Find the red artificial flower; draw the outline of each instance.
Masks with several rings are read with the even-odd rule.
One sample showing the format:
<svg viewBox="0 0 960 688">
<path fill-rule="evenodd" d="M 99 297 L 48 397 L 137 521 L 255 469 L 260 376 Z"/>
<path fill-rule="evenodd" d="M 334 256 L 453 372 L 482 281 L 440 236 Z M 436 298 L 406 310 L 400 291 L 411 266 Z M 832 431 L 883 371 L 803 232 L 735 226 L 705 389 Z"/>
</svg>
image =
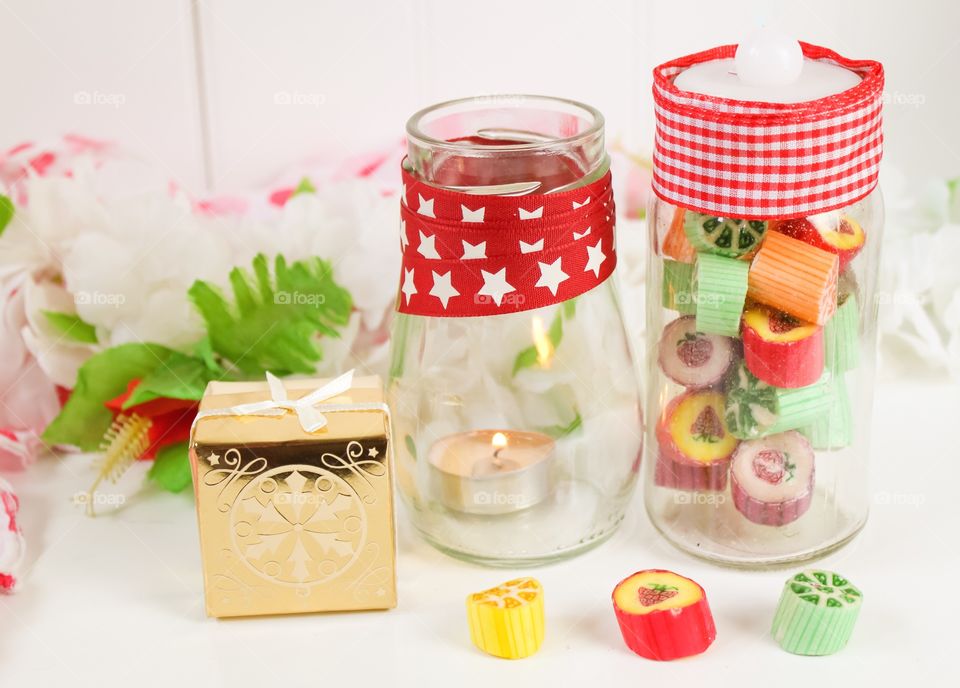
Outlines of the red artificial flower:
<svg viewBox="0 0 960 688">
<path fill-rule="evenodd" d="M 137 459 L 144 460 L 153 460 L 160 449 L 169 445 L 189 440 L 190 429 L 198 408 L 198 401 L 169 398 L 159 398 L 124 408 L 124 404 L 139 383 L 140 379 L 133 379 L 128 384 L 126 391 L 105 404 L 116 416 L 123 414 L 136 414 L 151 421 L 148 433 L 149 444 L 147 450 Z"/>
</svg>

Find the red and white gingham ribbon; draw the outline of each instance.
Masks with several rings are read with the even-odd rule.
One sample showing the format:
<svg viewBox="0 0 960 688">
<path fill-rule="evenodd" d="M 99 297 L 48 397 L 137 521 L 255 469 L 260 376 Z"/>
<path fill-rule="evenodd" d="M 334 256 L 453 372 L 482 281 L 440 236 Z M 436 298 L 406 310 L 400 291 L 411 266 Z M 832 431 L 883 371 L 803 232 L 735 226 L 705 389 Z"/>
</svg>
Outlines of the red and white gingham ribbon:
<svg viewBox="0 0 960 688">
<path fill-rule="evenodd" d="M 654 68 L 654 91 L 656 121 L 653 186 L 656 195 L 670 203 L 713 215 L 750 219 L 800 217 L 847 206 L 866 196 L 876 185 L 882 151 L 881 107 L 884 78 L 882 65 L 874 61 L 845 59 L 829 49 L 800 42 L 805 57 L 850 69 L 861 77 L 860 83 L 844 92 L 813 101 L 797 103 L 770 103 L 735 100 L 682 91 L 673 84 L 677 74 L 696 64 L 735 56 L 737 45 L 727 45 L 677 59 Z"/>
<path fill-rule="evenodd" d="M 405 171 L 401 211 L 402 266 L 397 305 L 400 313 L 439 317 L 470 317 L 518 312 L 556 304 L 573 298 L 603 283 L 613 271 L 617 261 L 614 236 L 615 212 L 610 172 L 592 183 L 566 192 L 515 196 L 471 195 L 429 185 Z"/>
</svg>

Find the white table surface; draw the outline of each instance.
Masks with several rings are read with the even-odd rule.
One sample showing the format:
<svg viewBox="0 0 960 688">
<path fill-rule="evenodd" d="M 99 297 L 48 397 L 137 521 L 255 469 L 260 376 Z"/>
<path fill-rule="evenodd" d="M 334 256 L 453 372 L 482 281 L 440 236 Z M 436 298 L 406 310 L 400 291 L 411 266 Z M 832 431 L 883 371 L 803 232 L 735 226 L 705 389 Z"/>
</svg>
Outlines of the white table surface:
<svg viewBox="0 0 960 688">
<path fill-rule="evenodd" d="M 959 685 L 957 640 L 960 512 L 956 491 L 960 478 L 960 388 L 954 384 L 914 381 L 883 384 L 877 394 L 871 485 L 876 498 L 869 523 L 857 540 L 820 563 L 850 577 L 865 593 L 865 605 L 850 645 L 838 655 L 819 658 L 796 657 L 781 651 L 767 633 L 786 571 L 755 573 L 717 568 L 675 551 L 655 534 L 644 513 L 639 491 L 623 527 L 608 543 L 574 560 L 532 571 L 494 570 L 462 563 L 438 553 L 418 539 L 400 515 L 399 607 L 393 611 L 217 621 L 204 616 L 200 562 L 192 497 L 146 490 L 117 512 L 89 520 L 69 497 L 87 486 L 92 475 L 88 457 L 49 458 L 10 478 L 22 497 L 22 521 L 30 549 L 20 592 L 0 599 L 0 687 L 5 688 L 44 686 L 212 686 L 437 685 L 654 685 L 709 686 Z M 702 656 L 670 663 L 655 663 L 629 653 L 619 635 L 609 600 L 613 585 L 626 574 L 648 567 L 670 568 L 698 580 L 706 589 L 718 630 L 717 642 Z M 468 641 L 464 596 L 520 573 L 537 575 L 546 589 L 547 635 L 540 653 L 523 661 L 498 660 L 478 652 Z"/>
</svg>

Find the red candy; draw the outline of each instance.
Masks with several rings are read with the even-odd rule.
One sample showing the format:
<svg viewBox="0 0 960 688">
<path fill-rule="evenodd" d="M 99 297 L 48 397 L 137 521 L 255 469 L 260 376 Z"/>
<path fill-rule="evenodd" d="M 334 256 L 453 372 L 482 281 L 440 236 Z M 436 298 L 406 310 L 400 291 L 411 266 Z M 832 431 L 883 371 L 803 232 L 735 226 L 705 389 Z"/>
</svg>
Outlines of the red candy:
<svg viewBox="0 0 960 688">
<path fill-rule="evenodd" d="M 834 211 L 809 217 L 777 221 L 773 227 L 773 230 L 800 240 L 838 256 L 840 272 L 858 254 L 865 244 L 866 236 L 861 226 L 851 218 Z"/>
<path fill-rule="evenodd" d="M 751 373 L 766 384 L 781 388 L 796 388 L 811 385 L 821 377 L 824 367 L 824 344 L 822 327 L 801 321 L 786 314 L 768 307 L 757 305 L 747 309 L 743 316 L 742 334 L 745 364 Z"/>
<path fill-rule="evenodd" d="M 705 651 L 716 637 L 716 629 L 703 588 L 690 579 L 666 570 L 652 569 L 638 572 L 621 581 L 615 588 L 612 596 L 615 614 L 626 645 L 636 654 L 652 660 L 666 661 L 699 654 Z"/>
</svg>

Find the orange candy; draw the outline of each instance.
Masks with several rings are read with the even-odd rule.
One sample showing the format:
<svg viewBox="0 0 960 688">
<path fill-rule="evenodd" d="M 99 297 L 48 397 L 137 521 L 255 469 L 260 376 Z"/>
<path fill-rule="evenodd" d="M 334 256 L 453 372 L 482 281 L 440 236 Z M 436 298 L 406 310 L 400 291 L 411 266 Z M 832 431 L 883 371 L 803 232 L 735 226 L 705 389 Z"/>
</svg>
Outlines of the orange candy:
<svg viewBox="0 0 960 688">
<path fill-rule="evenodd" d="M 694 263 L 697 253 L 687 238 L 684 227 L 685 208 L 677 207 L 674 212 L 671 224 L 663 240 L 663 253 L 668 256 L 682 263 Z"/>
<path fill-rule="evenodd" d="M 768 232 L 752 263 L 749 274 L 747 296 L 754 300 L 774 307 L 802 320 L 822 325 L 830 319 L 836 309 L 839 263 L 838 256 L 778 232 Z"/>
</svg>

